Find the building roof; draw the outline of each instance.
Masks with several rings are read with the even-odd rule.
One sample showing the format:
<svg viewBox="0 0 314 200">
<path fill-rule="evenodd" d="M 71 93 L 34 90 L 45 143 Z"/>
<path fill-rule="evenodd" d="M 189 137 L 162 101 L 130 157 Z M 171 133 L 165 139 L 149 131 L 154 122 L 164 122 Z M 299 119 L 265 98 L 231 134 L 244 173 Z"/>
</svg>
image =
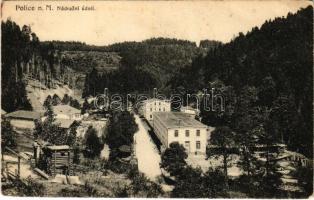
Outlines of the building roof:
<svg viewBox="0 0 314 200">
<path fill-rule="evenodd" d="M 52 146 L 46 146 L 47 149 L 52 150 L 67 150 L 71 148 L 67 145 L 54 145 Z"/>
<path fill-rule="evenodd" d="M 73 124 L 75 120 L 70 119 L 66 119 L 56 118 L 54 122 L 54 123 L 59 124 L 61 128 L 71 128 L 69 127 Z"/>
<path fill-rule="evenodd" d="M 79 113 L 80 115 L 81 111 L 75 108 L 68 105 L 56 105 L 58 106 L 53 106 L 53 112 L 56 114 L 77 114 Z"/>
<path fill-rule="evenodd" d="M 43 115 L 43 113 L 33 111 L 19 110 L 17 111 L 16 111 L 6 114 L 5 116 L 9 118 L 16 118 L 32 120 L 40 119 Z"/>
<path fill-rule="evenodd" d="M 144 99 L 143 103 L 156 102 L 154 101 L 159 102 L 157 101 L 165 102 L 169 102 L 170 104 L 170 100 L 164 99 L 153 98 L 145 100 Z"/>
<path fill-rule="evenodd" d="M 180 128 L 185 127 L 202 128 L 206 128 L 208 127 L 204 124 L 190 117 L 190 115 L 185 113 L 179 112 L 155 112 L 153 113 L 154 117 L 158 117 L 167 128 Z"/>
</svg>

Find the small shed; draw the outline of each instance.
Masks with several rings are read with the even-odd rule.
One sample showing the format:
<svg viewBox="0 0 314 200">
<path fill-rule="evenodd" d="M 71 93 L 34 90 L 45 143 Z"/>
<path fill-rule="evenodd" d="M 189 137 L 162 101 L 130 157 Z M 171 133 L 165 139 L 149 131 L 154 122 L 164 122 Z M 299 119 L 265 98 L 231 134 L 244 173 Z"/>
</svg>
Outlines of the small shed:
<svg viewBox="0 0 314 200">
<path fill-rule="evenodd" d="M 55 145 L 51 146 L 46 146 L 42 149 L 43 151 L 43 155 L 45 162 L 46 160 L 46 171 L 49 175 L 54 176 L 57 174 L 72 175 L 73 175 L 73 167 L 72 163 L 73 157 L 73 153 L 71 152 L 71 148 L 67 145 Z"/>
</svg>

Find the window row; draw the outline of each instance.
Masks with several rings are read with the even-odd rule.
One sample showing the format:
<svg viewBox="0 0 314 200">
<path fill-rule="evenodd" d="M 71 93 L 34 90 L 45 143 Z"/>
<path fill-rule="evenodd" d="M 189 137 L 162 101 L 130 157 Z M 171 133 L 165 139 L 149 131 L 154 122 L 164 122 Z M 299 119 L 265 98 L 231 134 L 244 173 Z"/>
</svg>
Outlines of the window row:
<svg viewBox="0 0 314 200">
<path fill-rule="evenodd" d="M 165 108 L 161 109 L 160 107 L 159 110 L 159 111 L 163 111 L 161 110 L 165 111 Z M 153 110 L 151 107 L 150 109 L 151 113 Z M 156 111 L 157 111 L 156 107 L 155 110 Z"/>
<path fill-rule="evenodd" d="M 185 141 L 184 146 L 187 151 L 190 151 L 190 141 Z M 201 149 L 201 142 L 200 141 L 196 141 L 196 149 Z"/>
<path fill-rule="evenodd" d="M 190 136 L 190 130 L 185 130 L 185 136 L 188 137 Z M 179 135 L 179 130 L 175 130 L 174 135 L 176 137 L 180 136 Z M 196 130 L 196 136 L 200 136 L 200 130 Z"/>
</svg>

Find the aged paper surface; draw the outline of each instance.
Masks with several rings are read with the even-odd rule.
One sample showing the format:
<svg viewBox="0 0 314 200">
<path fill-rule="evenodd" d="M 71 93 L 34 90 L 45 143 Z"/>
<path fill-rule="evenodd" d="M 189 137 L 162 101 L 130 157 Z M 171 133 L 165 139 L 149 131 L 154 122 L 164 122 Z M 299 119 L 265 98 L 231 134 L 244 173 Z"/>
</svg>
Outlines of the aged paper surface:
<svg viewBox="0 0 314 200">
<path fill-rule="evenodd" d="M 1 151 L 2 155 L 1 170 L 2 196 L 84 197 L 104 197 L 221 198 L 307 198 L 313 194 L 313 125 L 312 121 L 313 99 L 313 9 L 311 1 L 3 1 L 1 5 Z"/>
</svg>

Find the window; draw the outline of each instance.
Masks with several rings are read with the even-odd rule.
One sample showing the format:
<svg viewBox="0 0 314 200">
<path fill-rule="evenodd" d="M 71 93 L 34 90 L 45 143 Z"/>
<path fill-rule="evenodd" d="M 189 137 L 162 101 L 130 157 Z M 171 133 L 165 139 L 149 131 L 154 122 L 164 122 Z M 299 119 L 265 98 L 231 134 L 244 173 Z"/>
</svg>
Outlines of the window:
<svg viewBox="0 0 314 200">
<path fill-rule="evenodd" d="M 176 137 L 178 137 L 179 133 L 178 129 L 177 131 L 176 129 L 174 135 Z"/>
<path fill-rule="evenodd" d="M 152 111 L 152 108 L 150 108 L 150 111 Z"/>
<path fill-rule="evenodd" d="M 201 148 L 201 144 L 200 141 L 196 141 L 196 149 L 200 149 Z"/>
<path fill-rule="evenodd" d="M 159 105 L 161 105 L 161 102 L 159 102 Z"/>
<path fill-rule="evenodd" d="M 163 111 L 165 111 L 165 108 L 163 108 Z"/>
<path fill-rule="evenodd" d="M 152 115 L 150 115 L 150 119 L 152 119 Z"/>
<path fill-rule="evenodd" d="M 186 151 L 189 153 L 190 149 L 190 142 L 189 141 L 185 141 L 185 145 L 184 146 Z"/>
<path fill-rule="evenodd" d="M 161 108 L 159 108 L 159 111 L 161 111 Z"/>
<path fill-rule="evenodd" d="M 186 130 L 185 133 L 186 137 L 189 137 L 189 130 Z"/>
<path fill-rule="evenodd" d="M 200 130 L 196 130 L 196 135 L 199 136 L 200 136 Z"/>
</svg>

